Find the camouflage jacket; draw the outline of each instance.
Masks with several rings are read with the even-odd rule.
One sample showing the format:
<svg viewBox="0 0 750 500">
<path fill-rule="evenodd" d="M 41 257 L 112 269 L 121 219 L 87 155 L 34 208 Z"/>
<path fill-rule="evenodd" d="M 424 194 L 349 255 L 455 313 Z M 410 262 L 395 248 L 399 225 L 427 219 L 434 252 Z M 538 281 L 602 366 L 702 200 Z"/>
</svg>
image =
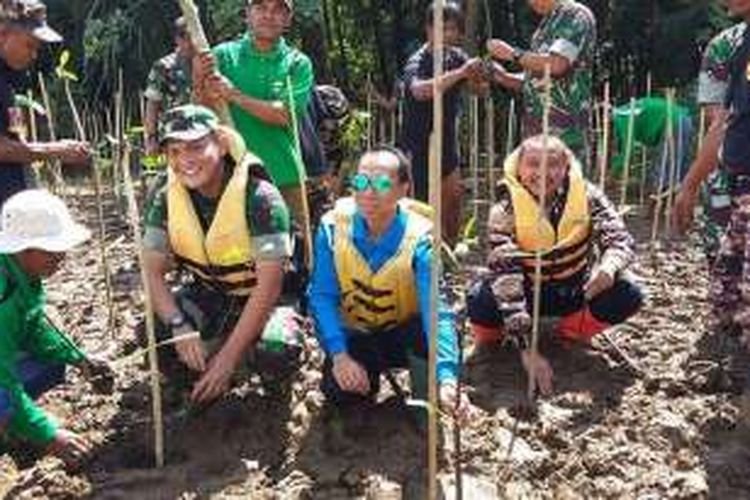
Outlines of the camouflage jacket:
<svg viewBox="0 0 750 500">
<path fill-rule="evenodd" d="M 729 84 L 730 76 L 729 64 L 732 56 L 741 44 L 747 28 L 747 24 L 742 22 L 723 31 L 711 40 L 704 53 L 699 77 L 698 98 L 698 103 L 705 105 L 715 104 L 723 105 Z"/>
<path fill-rule="evenodd" d="M 524 343 L 524 337 L 530 333 L 532 319 L 530 313 L 533 304 L 527 303 L 533 284 L 533 277 L 525 275 L 520 260 L 521 251 L 515 233 L 515 217 L 510 191 L 502 184 L 498 190 L 498 201 L 491 209 L 489 221 L 489 250 L 488 265 L 490 272 L 489 280 L 503 319 L 503 328 L 506 333 Z M 596 249 L 600 257 L 596 263 L 592 262 L 593 252 L 589 259 L 589 266 L 606 271 L 614 275 L 625 269 L 634 259 L 634 241 L 617 210 L 601 190 L 587 181 L 586 191 L 592 227 L 592 248 Z M 567 184 L 556 193 L 548 209 L 548 215 L 554 226 L 561 219 L 567 197 Z M 583 291 L 573 290 L 574 294 Z"/>
<path fill-rule="evenodd" d="M 163 110 L 192 102 L 192 70 L 190 62 L 178 56 L 173 52 L 158 60 L 152 67 L 147 80 L 147 86 L 144 94 L 147 99 L 161 103 Z"/>
<path fill-rule="evenodd" d="M 571 62 L 572 68 L 564 77 L 553 80 L 552 91 L 552 106 L 550 112 L 550 121 L 551 133 L 563 139 L 570 148 L 580 154 L 588 144 L 586 133 L 589 127 L 592 98 L 592 70 L 596 37 L 596 21 L 590 10 L 585 6 L 572 0 L 558 0 L 552 12 L 544 18 L 531 39 L 530 51 L 537 53 L 553 53 L 563 56 Z M 527 73 L 523 87 L 523 93 L 525 105 L 524 122 L 524 134 L 527 136 L 541 133 L 544 102 L 543 75 Z"/>
</svg>

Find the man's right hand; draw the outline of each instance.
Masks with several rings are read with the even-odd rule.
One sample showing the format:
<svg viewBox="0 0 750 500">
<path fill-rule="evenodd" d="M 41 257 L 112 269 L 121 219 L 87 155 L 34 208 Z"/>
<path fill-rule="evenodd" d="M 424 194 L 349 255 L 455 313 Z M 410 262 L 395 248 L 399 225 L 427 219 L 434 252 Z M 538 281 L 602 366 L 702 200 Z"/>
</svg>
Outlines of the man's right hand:
<svg viewBox="0 0 750 500">
<path fill-rule="evenodd" d="M 683 234 L 692 226 L 694 214 L 694 208 L 698 200 L 699 194 L 699 189 L 683 185 L 675 199 L 672 215 L 673 224 L 680 235 Z"/>
<path fill-rule="evenodd" d="M 528 374 L 534 379 L 536 386 L 543 395 L 547 396 L 551 394 L 553 386 L 553 371 L 548 361 L 538 352 L 533 352 L 529 350 L 523 350 L 521 354 L 522 363 Z"/>
<path fill-rule="evenodd" d="M 346 353 L 341 353 L 334 356 L 333 363 L 333 375 L 340 388 L 346 392 L 352 392 L 364 395 L 368 394 L 370 390 L 370 385 L 368 375 L 364 368 Z"/>
<path fill-rule="evenodd" d="M 53 158 L 60 160 L 64 164 L 75 166 L 79 166 L 87 164 L 91 158 L 91 152 L 90 145 L 86 142 L 71 140 L 66 139 L 48 143 L 46 148 L 47 154 Z"/>
<path fill-rule="evenodd" d="M 204 372 L 206 369 L 206 362 L 207 356 L 199 332 L 192 330 L 192 328 L 185 328 L 174 332 L 175 338 L 186 337 L 181 340 L 176 341 L 175 346 L 180 361 L 186 365 L 192 370 L 198 372 Z"/>
<path fill-rule="evenodd" d="M 59 429 L 54 439 L 47 449 L 46 452 L 59 458 L 69 467 L 75 467 L 81 464 L 91 450 L 90 443 L 80 435 L 64 429 Z"/>
</svg>

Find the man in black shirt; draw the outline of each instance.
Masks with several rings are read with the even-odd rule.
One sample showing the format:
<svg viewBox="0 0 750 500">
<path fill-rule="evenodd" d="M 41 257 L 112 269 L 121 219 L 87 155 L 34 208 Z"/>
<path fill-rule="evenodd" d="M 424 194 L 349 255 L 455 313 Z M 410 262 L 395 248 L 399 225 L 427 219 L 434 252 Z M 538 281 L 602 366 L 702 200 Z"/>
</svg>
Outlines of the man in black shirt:
<svg viewBox="0 0 750 500">
<path fill-rule="evenodd" d="M 442 224 L 445 240 L 454 245 L 459 232 L 460 214 L 460 159 L 458 155 L 458 117 L 460 110 L 461 85 L 464 81 L 479 82 L 482 77 L 482 61 L 478 58 L 471 59 L 457 44 L 462 31 L 463 15 L 458 4 L 451 1 L 445 3 L 444 16 L 444 72 L 441 83 L 444 94 L 444 111 L 441 200 L 444 207 Z M 406 64 L 403 77 L 405 92 L 404 125 L 399 145 L 411 158 L 413 169 L 414 197 L 422 201 L 428 201 L 428 182 L 430 139 L 433 126 L 433 26 L 434 4 L 428 8 L 426 19 L 426 30 L 427 42 L 410 57 Z"/>
<path fill-rule="evenodd" d="M 15 102 L 15 96 L 19 89 L 23 70 L 27 69 L 35 60 L 41 44 L 45 42 L 59 42 L 63 38 L 46 24 L 46 6 L 39 0 L 0 0 L 0 205 L 13 194 L 27 188 L 25 166 L 34 161 L 56 159 L 66 164 L 83 164 L 91 157 L 88 145 L 82 142 L 67 140 L 42 143 L 24 142 L 19 133 L 23 126 L 21 113 Z"/>
</svg>

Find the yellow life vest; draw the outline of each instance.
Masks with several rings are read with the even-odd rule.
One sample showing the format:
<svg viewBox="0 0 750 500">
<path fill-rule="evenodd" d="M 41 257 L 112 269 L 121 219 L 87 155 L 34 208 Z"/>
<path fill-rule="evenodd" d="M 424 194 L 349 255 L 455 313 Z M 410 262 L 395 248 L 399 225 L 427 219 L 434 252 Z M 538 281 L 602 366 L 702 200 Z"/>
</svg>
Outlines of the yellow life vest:
<svg viewBox="0 0 750 500">
<path fill-rule="evenodd" d="M 415 276 L 412 266 L 414 252 L 420 238 L 432 230 L 432 222 L 418 213 L 407 208 L 408 203 L 400 202 L 400 208 L 406 216 L 406 227 L 400 246 L 394 255 L 374 273 L 355 245 L 352 236 L 353 217 L 356 212 L 356 205 L 352 198 L 346 198 L 338 201 L 333 211 L 326 216 L 328 223 L 334 223 L 334 258 L 341 294 L 340 312 L 347 327 L 356 330 L 366 332 L 385 331 L 406 323 L 419 313 L 419 309 Z"/>
<path fill-rule="evenodd" d="M 556 231 L 546 215 L 540 218 L 540 207 L 537 201 L 520 182 L 517 175 L 520 150 L 516 150 L 506 161 L 504 167 L 505 174 L 503 182 L 508 188 L 511 195 L 515 219 L 515 230 L 516 238 L 521 250 L 529 256 L 521 260 L 524 270 L 528 274 L 534 274 L 536 252 L 541 251 L 541 265 L 543 280 L 564 280 L 586 269 L 590 250 L 591 230 L 591 220 L 586 193 L 586 187 L 579 163 L 571 156 L 569 171 L 569 186 L 563 214 Z"/>
<path fill-rule="evenodd" d="M 257 282 L 252 243 L 246 215 L 247 187 L 250 166 L 260 163 L 257 157 L 245 151 L 244 146 L 235 137 L 230 153 L 236 162 L 233 173 L 222 194 L 212 222 L 206 234 L 203 229 L 188 191 L 170 169 L 168 176 L 167 201 L 169 241 L 176 260 L 212 288 L 234 296 L 249 296 Z"/>
</svg>

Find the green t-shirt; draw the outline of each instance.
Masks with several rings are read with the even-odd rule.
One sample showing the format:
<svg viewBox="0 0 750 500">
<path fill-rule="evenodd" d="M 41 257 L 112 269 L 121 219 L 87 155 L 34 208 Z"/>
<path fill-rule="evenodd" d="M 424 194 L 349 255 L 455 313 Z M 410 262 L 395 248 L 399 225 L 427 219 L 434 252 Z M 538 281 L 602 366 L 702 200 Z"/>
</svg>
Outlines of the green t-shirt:
<svg viewBox="0 0 750 500">
<path fill-rule="evenodd" d="M 231 81 L 241 92 L 249 97 L 269 102 L 283 102 L 289 110 L 293 109 L 299 122 L 308 104 L 314 79 L 312 65 L 308 57 L 298 50 L 289 46 L 283 38 L 269 52 L 260 52 L 256 50 L 248 33 L 241 38 L 221 44 L 213 48 L 219 72 Z M 298 150 L 296 133 L 291 125 L 283 127 L 267 124 L 236 105 L 230 105 L 230 112 L 236 128 L 245 141 L 249 150 L 261 159 L 276 185 L 281 188 L 300 185 L 300 173 L 304 174 L 305 170 Z"/>
<path fill-rule="evenodd" d="M 286 205 L 277 188 L 273 184 L 250 174 L 246 190 L 246 215 L 254 256 L 257 261 L 283 259 L 291 256 L 290 216 Z M 163 175 L 157 182 L 154 194 L 146 210 L 144 220 L 145 224 L 144 245 L 147 249 L 165 253 L 171 253 L 168 232 L 167 174 Z M 214 218 L 220 198 L 212 199 L 205 197 L 194 191 L 189 191 L 193 205 L 204 229 L 207 230 Z M 233 171 L 232 163 L 225 169 L 223 193 Z"/>
<path fill-rule="evenodd" d="M 12 435 L 43 445 L 53 441 L 57 430 L 56 424 L 40 409 L 26 392 L 17 371 L 17 364 L 20 354 L 27 353 L 37 360 L 57 363 L 76 364 L 84 360 L 84 354 L 47 322 L 44 312 L 45 300 L 44 287 L 40 281 L 30 279 L 18 265 L 13 257 L 5 254 L 0 254 L 0 323 L 2 330 L 0 337 L 0 390 L 5 391 L 10 398 L 13 411 L 8 429 Z"/>
</svg>

